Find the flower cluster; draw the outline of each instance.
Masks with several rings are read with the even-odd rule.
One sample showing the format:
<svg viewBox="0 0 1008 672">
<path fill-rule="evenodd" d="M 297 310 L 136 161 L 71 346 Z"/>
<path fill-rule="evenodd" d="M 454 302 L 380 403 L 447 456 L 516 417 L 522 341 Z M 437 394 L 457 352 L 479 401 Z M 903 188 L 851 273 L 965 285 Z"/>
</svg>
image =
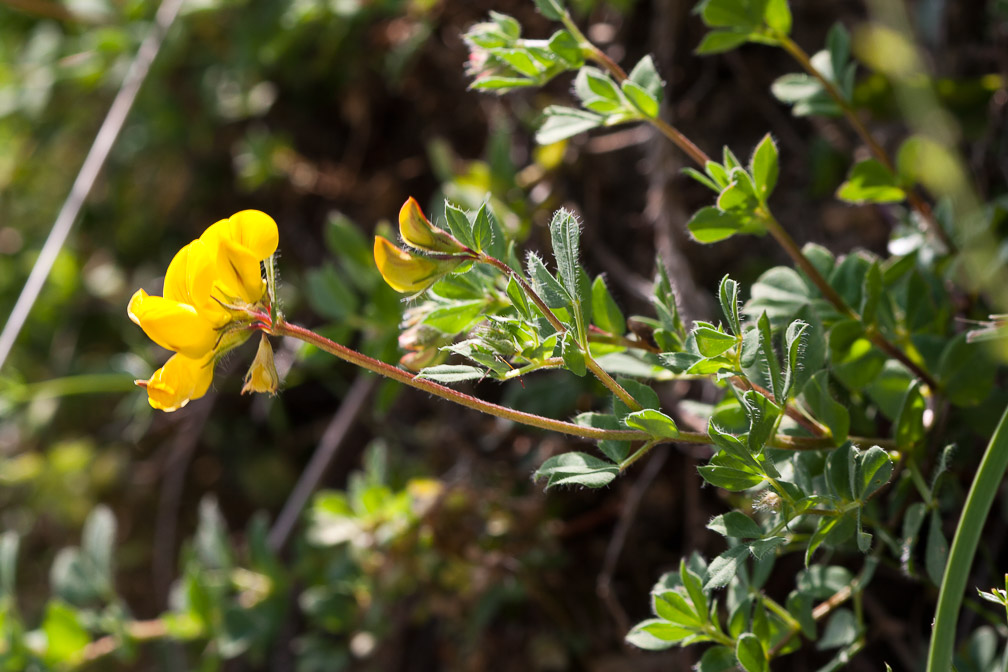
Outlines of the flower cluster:
<svg viewBox="0 0 1008 672">
<path fill-rule="evenodd" d="M 245 210 L 212 225 L 198 238 L 181 249 L 172 260 L 165 275 L 163 296 L 153 296 L 140 289 L 132 296 L 128 306 L 128 316 L 157 344 L 176 353 L 146 381 L 138 380 L 137 384 L 147 389 L 150 406 L 165 411 L 173 411 L 204 395 L 212 380 L 214 364 L 222 354 L 246 340 L 250 334 L 249 309 L 261 303 L 266 293 L 266 284 L 262 277 L 261 263 L 273 255 L 278 245 L 278 230 L 275 221 L 263 212 Z"/>
<path fill-rule="evenodd" d="M 387 284 L 398 292 L 412 294 L 420 293 L 473 257 L 474 253 L 449 233 L 433 225 L 424 215 L 415 199 L 410 197 L 402 207 L 399 214 L 399 230 L 403 241 L 411 247 L 426 252 L 427 256 L 418 255 L 399 248 L 382 236 L 375 236 L 374 255 L 377 267 Z"/>
</svg>

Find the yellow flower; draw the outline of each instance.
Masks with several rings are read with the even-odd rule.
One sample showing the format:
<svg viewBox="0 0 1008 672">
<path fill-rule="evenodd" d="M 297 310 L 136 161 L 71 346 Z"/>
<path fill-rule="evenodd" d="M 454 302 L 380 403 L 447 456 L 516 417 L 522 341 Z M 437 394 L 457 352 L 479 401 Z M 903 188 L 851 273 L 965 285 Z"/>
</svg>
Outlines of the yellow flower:
<svg viewBox="0 0 1008 672">
<path fill-rule="evenodd" d="M 244 379 L 245 383 L 241 391 L 242 394 L 251 393 L 267 393 L 275 396 L 279 385 L 278 375 L 275 366 L 273 352 L 267 337 L 263 333 L 256 356 Z"/>
<path fill-rule="evenodd" d="M 135 380 L 137 385 L 146 388 L 150 405 L 156 409 L 168 412 L 174 411 L 185 406 L 189 401 L 204 396 L 212 380 L 213 372 L 213 359 L 212 354 L 200 359 L 194 359 L 181 354 L 175 354 L 147 380 Z"/>
<path fill-rule="evenodd" d="M 156 343 L 178 353 L 147 381 L 138 381 L 148 392 L 151 405 L 165 411 L 176 410 L 192 399 L 203 395 L 210 383 L 216 358 L 245 340 L 248 331 L 226 329 L 231 324 L 244 318 L 241 308 L 258 304 L 265 294 L 266 285 L 262 277 L 261 263 L 274 253 L 278 244 L 278 230 L 275 221 L 263 212 L 246 210 L 213 224 L 201 236 L 184 247 L 175 256 L 166 271 L 163 296 L 150 296 L 141 288 L 131 298 L 127 311 L 130 318 Z"/>
<path fill-rule="evenodd" d="M 374 257 L 378 269 L 388 285 L 398 292 L 414 294 L 421 292 L 462 263 L 465 259 L 455 259 L 439 260 L 415 255 L 400 249 L 383 237 L 375 236 Z"/>
<path fill-rule="evenodd" d="M 427 251 L 446 253 L 462 253 L 468 249 L 447 232 L 431 224 L 425 216 L 416 200 L 411 196 L 401 208 L 399 215 L 399 229 L 404 242 L 415 248 Z"/>
</svg>

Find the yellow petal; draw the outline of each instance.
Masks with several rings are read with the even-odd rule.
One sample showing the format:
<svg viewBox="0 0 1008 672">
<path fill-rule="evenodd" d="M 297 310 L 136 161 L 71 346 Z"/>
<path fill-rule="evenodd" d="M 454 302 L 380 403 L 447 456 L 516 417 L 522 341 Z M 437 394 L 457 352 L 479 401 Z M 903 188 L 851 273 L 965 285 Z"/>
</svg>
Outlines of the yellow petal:
<svg viewBox="0 0 1008 672">
<path fill-rule="evenodd" d="M 198 359 L 190 358 L 180 354 L 175 354 L 146 381 L 137 381 L 137 384 L 146 388 L 149 402 L 153 408 L 167 412 L 171 412 L 183 407 L 191 400 L 204 396 L 212 380 L 213 372 L 212 358 L 208 356 Z"/>
<path fill-rule="evenodd" d="M 247 248 L 258 261 L 264 260 L 274 253 L 278 246 L 278 228 L 276 223 L 269 215 L 257 210 L 244 210 L 233 215 L 229 218 L 230 236 L 231 240 Z"/>
<path fill-rule="evenodd" d="M 143 289 L 139 289 L 130 300 L 128 307 L 128 314 L 131 320 L 140 326 L 149 337 L 158 345 L 194 358 L 202 357 L 213 350 L 218 338 L 214 325 L 198 314 L 195 308 L 191 305 L 158 296 L 150 296 Z"/>
<path fill-rule="evenodd" d="M 262 277 L 261 262 L 249 249 L 229 239 L 224 238 L 220 240 L 217 256 L 217 266 L 215 295 L 224 300 L 228 298 L 237 298 L 251 304 L 258 303 L 265 293 L 265 283 Z"/>
<path fill-rule="evenodd" d="M 252 304 L 259 302 L 265 292 L 260 262 L 275 251 L 277 244 L 276 223 L 264 213 L 249 210 L 241 212 L 228 220 L 222 220 L 209 227 L 199 239 L 199 244 L 208 265 L 198 268 L 191 277 L 190 285 L 199 308 L 208 312 L 220 311 L 219 304 L 215 307 L 208 302 L 212 296 L 228 304 L 237 299 Z"/>
<path fill-rule="evenodd" d="M 374 246 L 374 256 L 377 267 L 387 284 L 397 291 L 403 293 L 417 293 L 426 289 L 449 270 L 441 265 L 428 258 L 416 256 L 398 248 L 384 237 L 376 236 Z"/>
<path fill-rule="evenodd" d="M 425 216 L 414 198 L 410 197 L 401 208 L 399 215 L 399 229 L 404 242 L 417 249 L 435 252 L 458 253 L 463 252 L 465 249 L 455 238 L 445 231 L 431 224 Z"/>
<path fill-rule="evenodd" d="M 185 246 L 175 255 L 168 268 L 165 277 L 163 294 L 164 298 L 194 305 L 189 286 L 190 252 L 196 245 L 196 241 Z M 198 261 L 198 257 L 194 254 L 193 259 L 194 266 Z"/>
<path fill-rule="evenodd" d="M 245 210 L 231 216 L 228 220 L 220 220 L 207 229 L 201 237 L 202 240 L 220 239 L 229 240 L 238 245 L 247 249 L 252 256 L 258 261 L 264 260 L 276 251 L 278 244 L 278 229 L 276 223 L 269 215 L 257 210 Z"/>
</svg>

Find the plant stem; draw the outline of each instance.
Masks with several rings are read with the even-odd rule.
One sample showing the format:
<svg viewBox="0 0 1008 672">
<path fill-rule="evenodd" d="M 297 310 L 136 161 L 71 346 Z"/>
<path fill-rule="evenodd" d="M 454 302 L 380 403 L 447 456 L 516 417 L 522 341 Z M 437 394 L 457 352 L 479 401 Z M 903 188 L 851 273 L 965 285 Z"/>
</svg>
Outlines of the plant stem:
<svg viewBox="0 0 1008 672">
<path fill-rule="evenodd" d="M 620 472 L 624 471 L 646 454 L 656 445 L 661 442 L 653 440 L 646 443 L 626 458 L 618 465 Z"/>
<path fill-rule="evenodd" d="M 1006 409 L 981 461 L 966 500 L 949 553 L 938 598 L 927 664 L 927 672 L 944 672 L 951 669 L 958 616 L 974 557 L 983 528 L 995 496 L 1008 468 L 1008 409 Z"/>
<path fill-rule="evenodd" d="M 259 313 L 256 328 L 274 336 L 288 336 L 312 345 L 350 363 L 396 381 L 472 409 L 529 426 L 594 440 L 655 441 L 655 437 L 638 430 L 611 430 L 589 427 L 514 410 L 500 405 L 485 401 L 432 381 L 417 377 L 406 371 L 375 359 L 342 345 L 303 327 L 289 323 L 281 317 L 271 326 L 268 315 Z M 776 434 L 766 444 L 773 448 L 798 451 L 831 449 L 835 446 L 831 437 L 794 437 Z M 674 438 L 664 438 L 654 443 L 685 443 L 705 445 L 713 444 L 706 432 L 681 431 Z M 892 439 L 872 438 L 852 436 L 848 439 L 857 444 L 878 445 L 889 450 L 897 448 Z"/>
<path fill-rule="evenodd" d="M 850 124 L 875 157 L 880 162 L 892 173 L 896 174 L 896 167 L 885 149 L 881 146 L 861 120 L 853 106 L 834 83 L 823 75 L 814 65 L 806 52 L 786 34 L 778 32 L 774 36 L 779 41 L 782 48 L 809 74 L 819 81 L 827 93 L 840 108 Z M 907 199 L 912 208 L 922 217 L 927 227 L 940 241 L 950 253 L 956 253 L 956 247 L 945 231 L 935 219 L 930 207 L 913 188 L 907 190 Z"/>
<path fill-rule="evenodd" d="M 586 350 L 584 354 L 587 367 L 596 377 L 605 386 L 611 391 L 628 407 L 633 411 L 640 411 L 643 407 L 620 385 L 596 362 Z"/>
<path fill-rule="evenodd" d="M 650 118 L 646 120 L 670 140 L 693 160 L 700 168 L 704 168 L 707 162 L 711 160 L 708 155 L 704 152 L 680 131 L 670 124 L 659 118 Z"/>
<path fill-rule="evenodd" d="M 580 437 L 599 440 L 646 440 L 650 438 L 647 433 L 635 430 L 610 430 L 579 426 L 575 424 L 519 411 L 485 401 L 429 380 L 417 377 L 407 372 L 346 347 L 307 329 L 287 322 L 281 319 L 273 327 L 263 323 L 259 328 L 274 336 L 288 336 L 313 345 L 350 363 L 383 376 L 478 411 L 497 417 L 534 427 Z"/>
</svg>

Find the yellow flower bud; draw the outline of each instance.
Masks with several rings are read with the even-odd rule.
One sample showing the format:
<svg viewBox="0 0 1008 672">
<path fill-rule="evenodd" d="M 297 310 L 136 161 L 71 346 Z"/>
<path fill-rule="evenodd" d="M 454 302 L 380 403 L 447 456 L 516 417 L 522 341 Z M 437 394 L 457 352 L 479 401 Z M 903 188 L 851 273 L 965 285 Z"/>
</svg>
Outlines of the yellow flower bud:
<svg viewBox="0 0 1008 672">
<path fill-rule="evenodd" d="M 267 337 L 263 333 L 256 356 L 244 379 L 245 383 L 241 391 L 242 394 L 251 393 L 266 393 L 275 396 L 279 385 L 279 378 L 275 367 L 273 351 Z"/>
<path fill-rule="evenodd" d="M 411 196 L 401 208 L 399 215 L 399 228 L 402 239 L 407 244 L 415 248 L 425 251 L 447 253 L 461 253 L 468 249 L 449 233 L 431 224 L 425 216 L 416 200 Z"/>
<path fill-rule="evenodd" d="M 426 289 L 443 276 L 453 270 L 465 260 L 461 259 L 437 260 L 412 254 L 398 248 L 384 237 L 376 236 L 374 246 L 374 256 L 377 267 L 387 284 L 397 291 L 403 293 L 416 294 Z"/>
</svg>

